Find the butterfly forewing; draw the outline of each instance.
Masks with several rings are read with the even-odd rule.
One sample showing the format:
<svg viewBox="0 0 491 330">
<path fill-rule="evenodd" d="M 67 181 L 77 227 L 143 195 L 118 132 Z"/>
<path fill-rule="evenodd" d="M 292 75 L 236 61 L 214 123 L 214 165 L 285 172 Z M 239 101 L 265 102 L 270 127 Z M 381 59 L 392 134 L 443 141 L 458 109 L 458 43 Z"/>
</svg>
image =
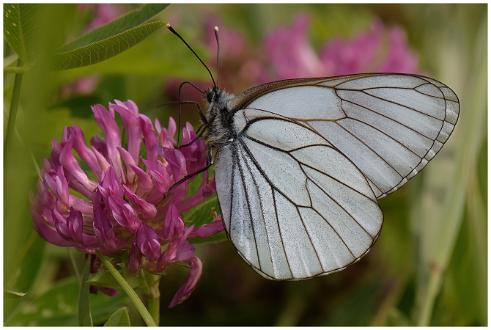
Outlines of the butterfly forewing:
<svg viewBox="0 0 491 330">
<path fill-rule="evenodd" d="M 238 104 L 274 113 L 302 123 L 316 131 L 357 166 L 366 177 L 377 198 L 381 198 L 396 190 L 425 166 L 441 148 L 451 134 L 458 118 L 459 104 L 456 94 L 444 84 L 423 76 L 398 74 L 362 74 L 353 76 L 293 81 L 288 84 L 265 85 L 265 88 L 256 88 L 255 94 L 247 93 Z"/>
</svg>

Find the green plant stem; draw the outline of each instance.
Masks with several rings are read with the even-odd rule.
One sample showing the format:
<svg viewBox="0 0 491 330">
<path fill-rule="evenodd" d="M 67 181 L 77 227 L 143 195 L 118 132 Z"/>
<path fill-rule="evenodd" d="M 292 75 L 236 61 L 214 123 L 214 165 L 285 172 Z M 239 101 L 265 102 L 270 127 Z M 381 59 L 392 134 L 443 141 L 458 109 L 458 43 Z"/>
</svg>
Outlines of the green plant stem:
<svg viewBox="0 0 491 330">
<path fill-rule="evenodd" d="M 78 268 L 77 263 L 75 259 L 74 251 L 70 248 L 67 249 L 69 256 L 74 272 L 77 279 L 79 282 L 81 279 L 81 277 L 80 272 Z"/>
<path fill-rule="evenodd" d="M 104 266 L 111 274 L 128 296 L 139 313 L 143 319 L 147 326 L 157 326 L 157 325 L 149 312 L 137 294 L 133 289 L 123 277 L 112 264 L 109 259 L 105 255 L 97 254 Z"/>
<path fill-rule="evenodd" d="M 9 144 L 11 143 L 11 140 L 14 133 L 15 123 L 20 98 L 21 86 L 23 77 L 23 73 L 15 73 L 13 92 L 10 107 L 7 129 L 4 147 L 4 155 L 8 155 Z M 22 63 L 21 59 L 17 59 L 17 66 L 21 67 Z"/>
<path fill-rule="evenodd" d="M 147 296 L 147 303 L 148 309 L 154 320 L 157 325 L 159 324 L 160 318 L 160 275 L 150 275 L 150 281 L 149 286 L 146 294 Z"/>
</svg>

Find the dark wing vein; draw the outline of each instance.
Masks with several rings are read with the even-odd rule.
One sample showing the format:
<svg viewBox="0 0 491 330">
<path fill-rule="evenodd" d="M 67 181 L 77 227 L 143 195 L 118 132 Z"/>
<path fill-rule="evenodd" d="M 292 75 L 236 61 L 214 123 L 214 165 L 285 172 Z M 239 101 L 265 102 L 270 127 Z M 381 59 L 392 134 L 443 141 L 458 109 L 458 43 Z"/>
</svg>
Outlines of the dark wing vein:
<svg viewBox="0 0 491 330">
<path fill-rule="evenodd" d="M 323 189 L 318 183 L 307 174 L 304 171 L 304 173 L 308 178 L 310 182 L 311 182 L 318 188 L 329 198 L 343 210 L 351 219 L 355 221 L 362 230 L 373 239 L 374 238 L 357 220 L 352 214 L 347 211 L 345 207 L 340 204 L 339 201 L 330 194 Z"/>
<path fill-rule="evenodd" d="M 234 184 L 235 184 L 235 169 L 236 163 L 238 160 L 238 156 L 237 158 L 235 147 L 233 146 L 231 147 L 232 155 L 232 167 L 231 184 L 230 203 L 229 222 L 228 228 L 231 233 L 232 212 L 233 208 Z M 233 160 L 236 159 L 236 161 Z"/>
<path fill-rule="evenodd" d="M 363 196 L 372 200 L 370 197 L 357 190 L 336 178 L 325 172 L 309 165 L 304 163 L 296 158 L 295 156 L 289 153 L 293 151 L 292 150 L 288 151 L 286 151 L 254 138 L 249 136 L 250 135 L 245 134 L 243 136 L 250 140 L 254 142 L 281 152 L 286 153 L 296 160 L 299 164 L 303 165 L 317 171 L 318 172 L 322 174 L 327 176 L 332 179 L 343 185 L 349 189 Z M 320 145 L 334 150 L 339 151 L 329 145 Z M 364 177 L 364 175 L 360 170 L 360 172 Z M 347 158 L 348 160 L 349 162 L 349 158 Z"/>
<path fill-rule="evenodd" d="M 402 178 L 404 177 L 402 174 L 389 163 L 377 152 L 372 148 L 369 146 L 357 136 L 353 133 L 340 124 L 336 121 L 335 124 L 344 130 L 349 134 L 352 136 L 362 144 L 365 146 L 372 152 L 388 166 L 392 169 Z"/>
<path fill-rule="evenodd" d="M 262 169 L 254 156 L 245 143 L 240 139 L 241 144 L 248 155 L 254 164 L 265 180 L 268 182 L 272 189 L 273 193 L 277 192 L 290 202 L 296 209 L 299 214 L 299 206 L 285 194 L 274 185 L 266 174 Z M 306 229 L 302 218 L 302 223 L 306 232 L 308 238 L 316 254 L 317 258 L 319 258 L 314 244 L 311 238 Z M 277 214 L 277 210 L 276 201 L 275 202 L 275 208 L 276 220 L 279 228 L 281 228 Z M 288 261 L 288 256 L 284 247 L 283 239 L 281 235 L 280 235 L 283 247 L 287 261 Z M 322 270 L 322 264 L 319 259 L 319 262 Z M 340 237 L 343 242 L 345 241 Z M 280 230 L 280 234 L 281 234 L 281 229 Z M 291 267 L 290 270 L 291 272 Z"/>
<path fill-rule="evenodd" d="M 352 250 L 349 247 L 343 238 L 332 225 L 319 211 L 314 208 L 312 208 L 316 214 L 320 216 L 329 226 L 340 240 L 341 240 L 343 244 L 347 249 L 352 256 L 352 257 L 356 259 L 356 257 Z"/>
<path fill-rule="evenodd" d="M 248 190 L 245 181 L 243 169 L 240 160 L 238 160 L 237 165 L 238 163 L 238 168 L 240 173 L 242 184 L 244 190 L 249 216 L 254 242 L 256 253 L 258 259 L 259 269 L 262 270 L 261 262 L 257 245 L 255 228 L 251 211 L 250 200 Z"/>
<path fill-rule="evenodd" d="M 289 267 L 291 273 L 293 274 L 291 270 L 291 267 L 288 260 L 288 256 L 285 249 L 283 239 L 281 232 L 281 227 L 279 223 L 277 209 L 276 201 L 274 197 L 274 195 L 275 191 L 279 193 L 292 204 L 295 205 L 295 203 L 287 196 L 282 192 L 272 183 L 259 165 L 257 161 L 250 150 L 249 149 L 247 145 L 239 138 L 241 145 L 244 149 L 258 170 L 266 181 L 267 181 L 271 188 L 273 195 L 275 212 L 276 220 L 278 227 L 283 248 Z"/>
<path fill-rule="evenodd" d="M 383 117 L 389 120 L 401 125 L 418 134 L 430 140 L 434 140 L 433 138 L 429 137 L 422 133 L 408 126 L 403 123 L 391 118 L 386 115 L 366 106 L 360 104 L 356 102 L 349 100 L 343 98 L 336 93 L 337 97 L 344 101 L 365 109 Z"/>
<path fill-rule="evenodd" d="M 243 146 L 245 151 L 246 151 L 258 170 L 264 178 L 270 185 L 273 189 L 279 193 L 293 205 L 297 209 L 297 211 L 300 206 L 298 205 L 292 200 L 287 196 L 272 183 L 268 177 L 264 172 L 257 161 L 252 153 L 249 149 L 247 145 L 239 138 L 242 146 Z M 330 226 L 336 234 L 348 248 L 349 249 L 348 245 L 347 244 L 339 233 L 334 229 L 330 223 L 329 224 Z M 315 211 L 326 221 L 328 221 L 326 218 L 319 214 L 319 212 L 313 208 L 311 209 Z M 312 241 L 309 235 L 309 239 L 312 245 L 313 246 L 314 246 Z M 302 163 L 297 160 L 297 159 L 293 157 L 297 162 Z M 283 152 L 285 152 L 284 150 L 278 149 L 279 150 Z M 352 252 L 350 251 L 353 256 L 354 256 Z M 276 205 L 275 208 L 276 210 Z M 301 206 L 304 207 L 306 206 Z"/>
<path fill-rule="evenodd" d="M 293 273 L 291 267 L 284 243 L 283 236 L 279 222 L 278 217 L 278 213 L 275 195 L 276 191 L 273 187 L 271 183 L 266 179 L 270 185 L 271 191 L 272 191 L 273 201 L 273 205 L 275 212 L 275 217 L 276 223 L 278 227 L 278 230 L 282 247 L 285 257 L 290 273 L 293 278 Z M 256 167 L 258 166 L 255 163 Z"/>
<path fill-rule="evenodd" d="M 322 272 L 325 272 L 318 252 L 315 245 L 307 228 L 304 221 L 299 209 L 299 206 L 295 205 L 294 205 L 298 215 L 300 219 L 305 232 L 311 244 L 316 256 L 320 266 Z"/>
<path fill-rule="evenodd" d="M 273 260 L 272 255 L 270 240 L 268 231 L 266 227 L 265 220 L 264 208 L 263 203 L 261 197 L 260 199 L 259 185 L 258 185 L 254 175 L 253 176 L 252 170 L 249 165 L 243 154 L 242 155 L 245 165 L 251 177 L 255 187 L 258 198 L 258 199 L 260 206 L 260 211 L 261 211 L 264 228 L 266 234 L 266 238 L 268 246 L 270 260 L 272 265 L 274 264 Z"/>
<path fill-rule="evenodd" d="M 405 149 L 413 154 L 420 159 L 422 158 L 412 150 L 410 148 L 399 141 L 392 136 L 388 134 L 376 127 L 370 124 L 356 118 L 350 117 L 348 116 L 349 119 L 356 121 L 367 126 L 368 126 L 384 135 L 394 141 L 400 145 Z"/>
<path fill-rule="evenodd" d="M 366 92 L 366 90 L 362 90 L 360 91 L 367 95 L 383 101 L 397 105 L 413 111 L 421 114 L 434 119 L 442 121 L 443 119 L 438 118 L 423 112 L 409 106 L 381 97 L 371 94 Z M 339 89 L 342 90 L 344 89 Z"/>
</svg>

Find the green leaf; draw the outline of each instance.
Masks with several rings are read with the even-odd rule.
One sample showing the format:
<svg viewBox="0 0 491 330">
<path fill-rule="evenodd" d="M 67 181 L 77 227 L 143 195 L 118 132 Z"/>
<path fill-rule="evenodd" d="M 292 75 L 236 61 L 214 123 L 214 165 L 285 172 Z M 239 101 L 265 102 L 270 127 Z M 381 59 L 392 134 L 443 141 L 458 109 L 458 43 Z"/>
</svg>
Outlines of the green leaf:
<svg viewBox="0 0 491 330">
<path fill-rule="evenodd" d="M 194 60 L 188 49 L 182 45 L 181 41 L 170 33 L 155 33 L 137 45 L 118 55 L 107 61 L 100 62 L 93 65 L 58 72 L 63 82 L 79 78 L 84 76 L 96 74 L 101 75 L 109 75 L 114 74 L 148 76 L 164 79 L 166 77 L 177 77 L 190 80 L 200 79 L 205 80 L 209 79 L 207 73 L 198 61 Z M 197 53 L 206 61 L 209 57 L 202 43 L 193 38 L 189 41 Z M 183 28 L 181 32 L 185 35 L 192 35 L 190 30 L 187 34 L 187 29 Z"/>
<path fill-rule="evenodd" d="M 65 51 L 56 56 L 57 69 L 70 69 L 90 65 L 103 61 L 116 55 L 128 49 L 137 44 L 158 29 L 164 26 L 163 21 L 150 21 L 107 38 L 73 49 Z"/>
<path fill-rule="evenodd" d="M 187 226 L 192 225 L 199 226 L 208 223 L 212 220 L 212 211 L 214 210 L 218 212 L 220 207 L 217 196 L 214 196 L 184 214 L 184 220 Z"/>
<path fill-rule="evenodd" d="M 24 238 L 24 244 L 18 252 L 14 265 L 9 265 L 9 271 L 12 272 L 10 280 L 6 282 L 6 291 L 28 293 L 31 289 L 39 273 L 43 259 L 46 244 L 44 240 L 40 238 L 37 232 L 32 231 L 28 236 Z M 11 312 L 20 301 L 17 299 L 7 301 L 5 308 L 4 315 L 9 316 Z"/>
<path fill-rule="evenodd" d="M 34 296 L 29 294 L 21 298 L 21 303 L 12 316 L 6 323 L 6 325 L 13 326 L 78 326 L 78 318 L 77 299 L 80 287 L 80 283 L 74 276 L 58 282 L 46 292 L 38 296 Z M 120 292 L 117 296 L 112 297 L 99 293 L 95 295 L 91 295 L 91 313 L 94 325 L 103 324 L 114 311 L 115 309 L 123 306 L 126 302 L 126 295 Z"/>
<path fill-rule="evenodd" d="M 103 286 L 104 287 L 119 288 L 119 285 L 112 275 L 106 271 L 100 270 L 95 274 L 91 276 L 88 280 L 89 283 L 93 285 Z M 130 274 L 125 269 L 120 271 L 126 280 L 132 288 L 137 288 L 141 286 L 140 280 L 137 276 Z"/>
<path fill-rule="evenodd" d="M 190 243 L 195 244 L 215 243 L 223 242 L 224 241 L 228 240 L 228 239 L 224 231 L 222 231 L 211 236 L 204 238 L 196 237 L 198 238 L 193 238 L 189 239 Z"/>
<path fill-rule="evenodd" d="M 191 225 L 200 226 L 208 223 L 212 221 L 212 211 L 214 210 L 220 213 L 220 208 L 217 196 L 214 196 L 196 207 L 189 211 L 184 214 L 184 220 L 187 226 Z M 194 244 L 209 243 L 214 242 L 214 243 L 223 241 L 227 239 L 225 232 L 220 232 L 216 234 L 209 237 L 203 238 L 191 238 L 190 242 Z"/>
<path fill-rule="evenodd" d="M 91 313 L 90 309 L 89 288 L 90 285 L 88 281 L 90 270 L 90 258 L 87 258 L 82 272 L 82 276 L 80 280 L 80 287 L 78 307 L 79 319 L 79 326 L 92 326 L 93 322 Z"/>
<path fill-rule="evenodd" d="M 123 307 L 117 310 L 112 314 L 104 325 L 105 326 L 131 326 L 130 321 L 130 319 L 127 307 Z"/>
<path fill-rule="evenodd" d="M 29 46 L 28 42 L 33 31 L 33 24 L 34 20 L 35 6 L 28 4 L 4 4 L 4 35 L 5 39 L 14 52 L 25 62 L 29 62 Z"/>
<path fill-rule="evenodd" d="M 77 49 L 109 38 L 138 26 L 156 15 L 168 6 L 168 4 L 149 4 L 141 6 L 141 7 L 130 12 L 125 15 L 91 31 L 85 34 L 79 38 L 71 42 L 63 47 L 63 51 L 67 51 Z"/>
<path fill-rule="evenodd" d="M 163 10 L 168 5 L 164 4 L 147 4 L 117 19 L 86 34 L 72 42 L 64 46 L 58 56 L 57 63 L 58 69 L 70 69 L 90 65 L 100 62 L 116 55 L 134 46 L 156 30 L 163 26 L 163 22 L 157 21 L 145 22 Z"/>
</svg>

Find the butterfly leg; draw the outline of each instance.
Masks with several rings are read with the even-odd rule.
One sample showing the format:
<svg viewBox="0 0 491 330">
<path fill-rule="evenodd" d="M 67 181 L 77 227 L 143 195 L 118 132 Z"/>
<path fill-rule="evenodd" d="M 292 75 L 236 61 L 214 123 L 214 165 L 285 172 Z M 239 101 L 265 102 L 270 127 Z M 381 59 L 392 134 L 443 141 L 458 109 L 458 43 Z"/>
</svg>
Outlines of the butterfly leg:
<svg viewBox="0 0 491 330">
<path fill-rule="evenodd" d="M 194 177 L 199 174 L 208 170 L 208 169 L 212 164 L 208 159 L 206 166 L 196 171 L 185 176 L 176 182 L 169 188 L 168 193 L 172 191 L 173 189 L 181 184 L 186 181 Z"/>
<path fill-rule="evenodd" d="M 204 133 L 207 129 L 208 127 L 204 124 L 200 126 L 196 132 L 197 136 L 192 140 L 189 142 L 181 145 L 177 148 L 183 148 L 188 146 L 194 143 L 200 138 L 201 138 Z"/>
</svg>

